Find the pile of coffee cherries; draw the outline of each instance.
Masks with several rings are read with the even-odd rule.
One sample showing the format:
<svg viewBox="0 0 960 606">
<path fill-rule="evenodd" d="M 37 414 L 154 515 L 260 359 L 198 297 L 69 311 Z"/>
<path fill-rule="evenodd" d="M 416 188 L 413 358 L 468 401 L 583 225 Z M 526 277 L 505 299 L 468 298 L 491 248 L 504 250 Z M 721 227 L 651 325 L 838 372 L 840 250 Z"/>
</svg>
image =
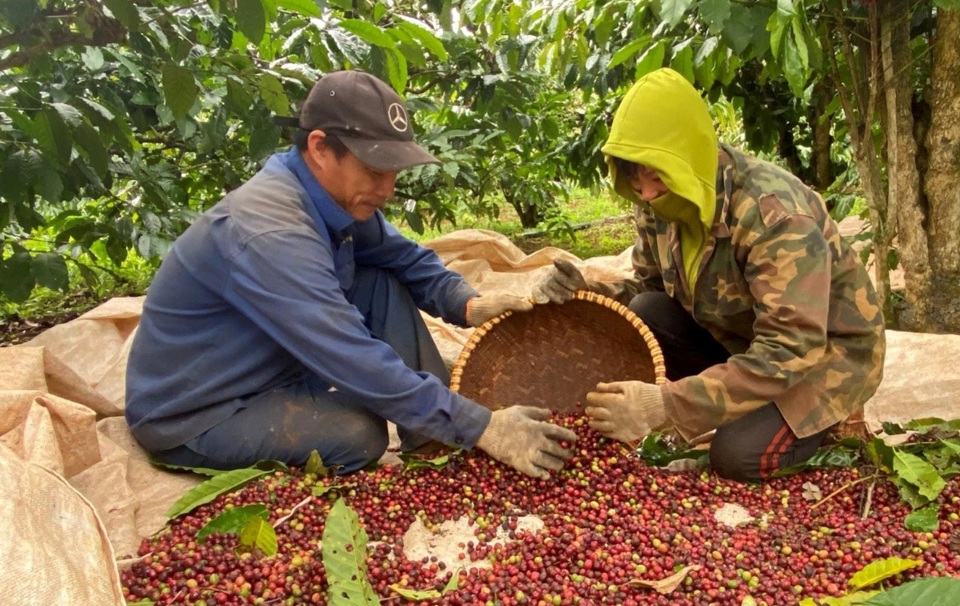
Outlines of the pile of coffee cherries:
<svg viewBox="0 0 960 606">
<path fill-rule="evenodd" d="M 252 604 L 275 605 L 328 604 L 327 585 L 320 545 L 326 518 L 334 501 L 340 497 L 356 512 L 370 542 L 367 548 L 368 581 L 384 603 L 462 606 L 623 606 L 792 605 L 804 598 L 844 595 L 851 577 L 868 563 L 895 556 L 923 562 L 889 581 L 888 587 L 916 577 L 960 576 L 960 482 L 951 479 L 940 497 L 940 527 L 933 533 L 907 531 L 902 521 L 909 512 L 891 483 L 866 481 L 857 469 L 818 470 L 754 485 L 726 481 L 707 471 L 671 472 L 645 464 L 636 454 L 592 431 L 577 414 L 555 419 L 578 433 L 575 458 L 548 480 L 530 479 L 476 451 L 453 456 L 442 469 L 385 466 L 344 477 L 318 477 L 298 470 L 274 472 L 173 520 L 163 532 L 142 542 L 136 562 L 121 574 L 127 602 L 203 606 Z M 277 524 L 278 552 L 270 558 L 240 549 L 235 534 L 212 534 L 201 544 L 196 533 L 224 510 L 250 504 L 264 504 Z M 455 540 L 460 553 L 453 561 L 432 556 L 410 559 L 404 548 L 404 535 L 415 522 L 438 532 L 445 523 L 465 519 L 473 535 Z M 753 519 L 731 526 L 717 512 L 736 504 Z M 680 571 L 675 587 L 656 585 Z M 543 523 L 532 528 L 520 522 L 533 516 Z M 315 497 L 317 486 L 334 488 Z"/>
</svg>

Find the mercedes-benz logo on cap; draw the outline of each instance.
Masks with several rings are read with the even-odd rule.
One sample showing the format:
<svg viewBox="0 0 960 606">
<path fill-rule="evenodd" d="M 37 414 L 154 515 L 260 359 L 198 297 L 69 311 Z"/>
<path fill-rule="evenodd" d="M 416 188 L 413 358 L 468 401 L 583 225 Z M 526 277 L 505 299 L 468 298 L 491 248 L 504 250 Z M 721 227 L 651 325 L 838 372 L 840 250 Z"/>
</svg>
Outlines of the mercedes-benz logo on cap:
<svg viewBox="0 0 960 606">
<path fill-rule="evenodd" d="M 387 114 L 390 123 L 394 129 L 400 132 L 405 132 L 408 127 L 408 122 L 406 112 L 402 105 L 398 103 L 392 103 L 388 108 Z"/>
</svg>

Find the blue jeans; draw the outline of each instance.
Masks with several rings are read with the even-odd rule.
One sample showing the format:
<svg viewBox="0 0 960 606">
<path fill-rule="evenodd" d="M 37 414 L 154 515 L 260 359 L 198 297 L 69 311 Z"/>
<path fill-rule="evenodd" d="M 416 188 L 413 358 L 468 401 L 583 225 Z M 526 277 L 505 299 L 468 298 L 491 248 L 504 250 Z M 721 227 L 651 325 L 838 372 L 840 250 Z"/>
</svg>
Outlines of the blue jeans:
<svg viewBox="0 0 960 606">
<path fill-rule="evenodd" d="M 388 446 L 387 421 L 338 391 L 330 391 L 311 379 L 251 396 L 233 416 L 181 446 L 154 454 L 162 462 L 181 466 L 232 469 L 246 467 L 262 460 L 277 460 L 301 466 L 313 450 L 317 451 L 326 466 L 337 466 L 339 474 L 355 471 L 380 458 Z M 449 385 L 449 373 L 415 304 L 407 291 L 389 271 L 358 267 L 355 280 L 346 297 L 359 309 L 372 336 L 391 345 L 409 368 L 434 374 Z M 415 448 L 428 440 L 398 427 L 404 450 Z"/>
</svg>

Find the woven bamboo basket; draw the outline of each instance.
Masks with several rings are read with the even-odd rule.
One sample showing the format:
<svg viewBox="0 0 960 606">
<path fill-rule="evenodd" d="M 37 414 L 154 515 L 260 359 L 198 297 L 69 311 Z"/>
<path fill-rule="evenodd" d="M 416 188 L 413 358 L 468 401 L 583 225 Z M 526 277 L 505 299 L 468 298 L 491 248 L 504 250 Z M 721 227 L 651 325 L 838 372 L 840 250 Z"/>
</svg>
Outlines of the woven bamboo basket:
<svg viewBox="0 0 960 606">
<path fill-rule="evenodd" d="M 600 382 L 635 380 L 658 384 L 665 383 L 666 371 L 662 352 L 653 334 L 640 318 L 623 305 L 605 296 L 586 291 L 576 291 L 573 299 L 561 305 L 551 304 L 536 305 L 531 311 L 518 313 L 509 312 L 478 327 L 467 342 L 451 372 L 451 389 L 492 409 L 515 405 L 537 406 L 566 414 L 582 407 L 586 396 Z"/>
</svg>

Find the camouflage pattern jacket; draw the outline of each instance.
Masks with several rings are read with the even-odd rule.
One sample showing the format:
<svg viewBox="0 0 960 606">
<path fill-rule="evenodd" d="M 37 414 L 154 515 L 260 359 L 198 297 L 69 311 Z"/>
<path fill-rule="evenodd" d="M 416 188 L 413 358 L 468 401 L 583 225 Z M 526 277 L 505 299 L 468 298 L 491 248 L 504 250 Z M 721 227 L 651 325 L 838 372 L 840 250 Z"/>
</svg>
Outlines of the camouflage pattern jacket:
<svg viewBox="0 0 960 606">
<path fill-rule="evenodd" d="M 611 294 L 626 303 L 636 291 L 664 290 L 732 353 L 727 362 L 711 367 L 700 374 L 666 384 L 662 391 L 669 416 L 684 437 L 691 439 L 773 401 L 798 437 L 806 437 L 826 429 L 859 410 L 881 382 L 885 349 L 884 322 L 874 289 L 855 251 L 843 240 L 821 197 L 785 170 L 721 144 L 716 190 L 716 217 L 706 243 L 693 293 L 682 270 L 677 225 L 660 219 L 642 202 L 634 206 L 638 237 L 632 256 L 636 279 L 619 285 Z"/>
</svg>

